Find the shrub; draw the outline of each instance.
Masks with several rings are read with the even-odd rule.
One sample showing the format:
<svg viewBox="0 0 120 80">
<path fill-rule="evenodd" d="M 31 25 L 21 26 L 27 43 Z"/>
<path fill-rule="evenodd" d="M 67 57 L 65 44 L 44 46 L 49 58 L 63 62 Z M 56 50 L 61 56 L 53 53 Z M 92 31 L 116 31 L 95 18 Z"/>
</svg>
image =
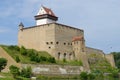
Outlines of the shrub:
<svg viewBox="0 0 120 80">
<path fill-rule="evenodd" d="M 32 74 L 32 70 L 31 67 L 26 67 L 28 68 L 23 68 L 21 71 L 21 76 L 23 77 L 30 78 Z"/>
<path fill-rule="evenodd" d="M 4 58 L 0 58 L 0 73 L 2 69 L 3 70 L 7 64 L 7 60 Z"/>
<path fill-rule="evenodd" d="M 56 63 L 56 61 L 54 57 L 49 57 L 48 60 L 48 62 L 55 63 Z"/>
<path fill-rule="evenodd" d="M 17 55 L 15 59 L 18 64 L 20 61 L 19 56 L 18 57 Z"/>
<path fill-rule="evenodd" d="M 41 61 L 47 61 L 47 58 L 43 56 L 40 56 Z"/>
<path fill-rule="evenodd" d="M 14 78 L 18 78 L 16 77 L 19 76 L 20 72 L 19 73 L 19 68 L 13 65 L 12 64 L 9 68 L 10 72 L 13 76 Z"/>
<path fill-rule="evenodd" d="M 23 55 L 27 55 L 27 50 L 22 46 L 20 49 L 20 53 Z"/>
<path fill-rule="evenodd" d="M 88 77 L 87 72 L 81 72 L 80 75 L 80 79 L 83 80 L 88 80 Z"/>
</svg>

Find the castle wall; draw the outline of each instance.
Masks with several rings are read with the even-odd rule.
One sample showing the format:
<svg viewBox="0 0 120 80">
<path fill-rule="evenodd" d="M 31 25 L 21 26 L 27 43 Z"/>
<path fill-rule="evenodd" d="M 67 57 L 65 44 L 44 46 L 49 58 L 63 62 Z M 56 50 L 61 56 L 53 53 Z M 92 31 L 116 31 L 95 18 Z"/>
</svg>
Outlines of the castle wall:
<svg viewBox="0 0 120 80">
<path fill-rule="evenodd" d="M 82 30 L 68 26 L 59 24 L 57 23 L 50 23 L 52 24 L 48 24 L 36 26 L 27 28 L 23 28 L 22 30 L 19 30 L 18 37 L 18 45 L 20 46 L 24 45 L 23 46 L 29 49 L 35 49 L 39 51 L 46 51 L 50 53 L 51 55 L 57 59 L 59 59 L 63 60 L 64 58 L 68 60 L 72 60 L 74 59 L 74 55 L 72 45 L 72 38 L 76 36 L 81 36 L 83 35 L 84 37 L 84 33 L 83 30 Z"/>
<path fill-rule="evenodd" d="M 50 46 L 51 47 L 47 46 L 46 45 L 48 41 L 50 42 L 54 42 L 55 40 L 54 36 L 55 36 L 54 26 L 52 24 L 50 25 L 49 24 L 45 25 L 37 26 L 29 28 L 24 28 L 24 29 L 19 31 L 18 36 L 18 45 L 20 46 L 24 45 L 23 46 L 29 49 L 35 49 L 39 51 L 47 51 L 52 53 L 52 52 L 54 49 L 54 45 L 50 45 Z M 52 50 L 49 50 L 49 48 L 51 48 L 52 46 Z"/>
<path fill-rule="evenodd" d="M 86 54 L 88 55 L 93 54 L 97 54 L 102 56 L 103 58 L 104 56 L 104 52 L 101 50 L 93 48 L 87 47 L 86 48 Z"/>
<path fill-rule="evenodd" d="M 22 68 L 23 66 L 24 68 L 28 66 L 31 66 L 33 74 L 40 75 L 40 74 L 45 75 L 65 75 L 63 76 L 68 75 L 78 75 L 82 72 L 87 70 L 83 67 L 81 66 L 70 66 L 56 65 L 41 65 L 27 64 L 22 64 Z"/>
<path fill-rule="evenodd" d="M 115 63 L 113 54 L 106 54 L 105 56 L 107 60 L 111 65 L 113 67 L 115 67 Z"/>
<path fill-rule="evenodd" d="M 82 36 L 84 32 L 83 31 L 83 30 L 73 28 L 65 25 L 55 24 L 55 42 L 59 43 L 57 44 L 55 44 L 55 56 L 60 59 L 61 59 L 61 60 L 65 58 L 65 59 L 69 60 L 73 60 L 75 55 L 73 51 L 72 42 L 73 37 L 78 36 Z"/>
</svg>

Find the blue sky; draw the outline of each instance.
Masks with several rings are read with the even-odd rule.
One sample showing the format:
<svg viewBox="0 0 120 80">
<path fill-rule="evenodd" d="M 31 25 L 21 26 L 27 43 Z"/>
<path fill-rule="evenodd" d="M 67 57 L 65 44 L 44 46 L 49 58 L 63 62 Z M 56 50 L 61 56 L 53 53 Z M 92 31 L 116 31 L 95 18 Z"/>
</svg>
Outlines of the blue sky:
<svg viewBox="0 0 120 80">
<path fill-rule="evenodd" d="M 35 25 L 35 22 L 34 17 L 37 13 L 41 5 L 43 5 L 52 9 L 54 12 L 59 18 L 58 24 L 59 23 L 69 25 L 74 27 L 79 28 L 84 30 L 85 34 L 86 45 L 90 47 L 97 48 L 102 50 L 106 53 L 108 53 L 114 51 L 120 51 L 120 27 L 120 0 L 4 0 L 0 2 L 0 44 L 10 44 L 8 45 L 15 44 L 16 46 L 17 42 L 18 26 L 20 22 L 23 22 L 24 26 L 27 27 Z"/>
</svg>

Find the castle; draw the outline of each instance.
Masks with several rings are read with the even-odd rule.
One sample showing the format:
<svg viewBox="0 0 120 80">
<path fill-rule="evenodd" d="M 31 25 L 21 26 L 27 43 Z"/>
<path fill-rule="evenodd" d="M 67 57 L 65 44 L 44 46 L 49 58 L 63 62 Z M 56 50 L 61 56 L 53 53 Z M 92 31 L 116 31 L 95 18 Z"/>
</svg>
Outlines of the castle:
<svg viewBox="0 0 120 80">
<path fill-rule="evenodd" d="M 24 26 L 21 22 L 19 26 L 18 39 L 18 44 L 19 46 L 23 46 L 29 49 L 35 49 L 39 51 L 46 51 L 50 53 L 54 58 L 58 60 L 62 60 L 65 59 L 69 61 L 70 60 L 80 60 L 85 64 L 83 64 L 88 70 L 89 68 L 88 59 L 87 54 L 94 52 L 97 52 L 104 56 L 104 53 L 102 51 L 86 47 L 85 44 L 84 34 L 84 30 L 69 26 L 57 23 L 58 17 L 54 14 L 52 10 L 43 6 L 42 6 L 39 11 L 35 17 L 36 23 L 36 25 L 31 27 L 24 27 Z"/>
</svg>

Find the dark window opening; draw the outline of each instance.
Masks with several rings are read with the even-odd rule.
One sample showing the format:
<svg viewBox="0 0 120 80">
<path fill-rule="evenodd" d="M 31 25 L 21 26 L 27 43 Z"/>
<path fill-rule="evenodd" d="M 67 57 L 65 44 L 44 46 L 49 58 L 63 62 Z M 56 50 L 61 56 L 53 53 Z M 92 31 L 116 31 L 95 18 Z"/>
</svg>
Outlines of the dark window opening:
<svg viewBox="0 0 120 80">
<path fill-rule="evenodd" d="M 66 45 L 66 43 L 63 44 Z"/>
<path fill-rule="evenodd" d="M 50 43 L 46 42 L 47 45 Z"/>
<path fill-rule="evenodd" d="M 53 44 L 53 42 L 50 43 Z"/>
<path fill-rule="evenodd" d="M 56 42 L 56 44 L 59 44 L 59 42 Z"/>
<path fill-rule="evenodd" d="M 64 53 L 64 60 L 66 57 L 66 53 Z"/>
<path fill-rule="evenodd" d="M 48 48 L 51 49 L 51 47 Z"/>
<path fill-rule="evenodd" d="M 58 59 L 60 59 L 60 51 L 58 54 Z"/>
</svg>

